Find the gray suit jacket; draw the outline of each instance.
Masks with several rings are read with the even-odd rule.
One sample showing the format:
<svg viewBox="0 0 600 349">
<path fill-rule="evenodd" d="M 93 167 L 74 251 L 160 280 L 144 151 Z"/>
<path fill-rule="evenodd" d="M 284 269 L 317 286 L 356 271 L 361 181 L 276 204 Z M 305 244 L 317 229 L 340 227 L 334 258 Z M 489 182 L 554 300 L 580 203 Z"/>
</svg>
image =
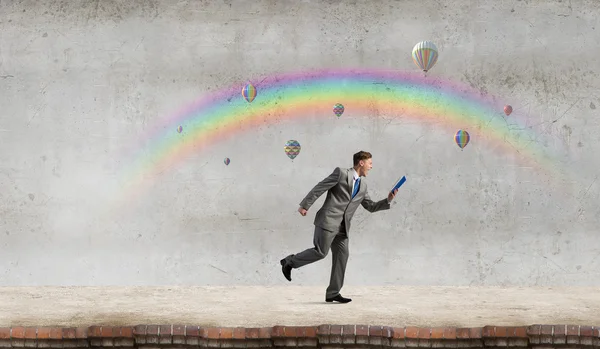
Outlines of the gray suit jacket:
<svg viewBox="0 0 600 349">
<path fill-rule="evenodd" d="M 317 199 L 326 191 L 328 191 L 326 199 L 323 206 L 316 214 L 314 224 L 326 230 L 334 231 L 338 231 L 340 224 L 345 221 L 346 232 L 350 231 L 351 220 L 360 203 L 360 205 L 371 213 L 391 208 L 386 198 L 376 202 L 372 201 L 368 193 L 365 177 L 361 177 L 359 191 L 355 197 L 351 200 L 353 176 L 353 168 L 343 169 L 337 167 L 331 174 L 316 185 L 300 203 L 301 208 L 308 210 Z"/>
</svg>

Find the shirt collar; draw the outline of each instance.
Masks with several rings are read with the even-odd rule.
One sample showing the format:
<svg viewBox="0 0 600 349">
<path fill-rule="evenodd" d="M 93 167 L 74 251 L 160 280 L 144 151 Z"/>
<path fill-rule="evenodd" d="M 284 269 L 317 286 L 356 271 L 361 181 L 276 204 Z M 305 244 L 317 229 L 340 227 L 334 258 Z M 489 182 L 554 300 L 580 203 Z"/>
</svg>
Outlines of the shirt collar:
<svg viewBox="0 0 600 349">
<path fill-rule="evenodd" d="M 353 176 L 354 180 L 358 179 L 359 177 L 359 176 L 356 170 L 353 168 Z"/>
</svg>

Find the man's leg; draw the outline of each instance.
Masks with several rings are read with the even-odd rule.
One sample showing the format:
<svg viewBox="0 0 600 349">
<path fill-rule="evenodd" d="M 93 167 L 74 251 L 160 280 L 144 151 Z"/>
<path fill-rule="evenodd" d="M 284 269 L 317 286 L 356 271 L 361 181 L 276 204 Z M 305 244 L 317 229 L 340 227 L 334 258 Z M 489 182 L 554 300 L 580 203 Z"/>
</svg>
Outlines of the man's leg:
<svg viewBox="0 0 600 349">
<path fill-rule="evenodd" d="M 293 268 L 299 268 L 303 266 L 320 260 L 326 257 L 330 249 L 332 242 L 336 236 L 336 232 L 328 230 L 315 226 L 313 242 L 314 247 L 305 250 L 297 254 L 288 256 L 284 260 L 287 265 Z"/>
<path fill-rule="evenodd" d="M 332 299 L 339 295 L 344 283 L 345 271 L 349 254 L 349 240 L 344 228 L 344 230 L 337 233 L 331 244 L 332 258 L 332 266 L 329 286 L 326 291 L 326 299 Z"/>
<path fill-rule="evenodd" d="M 294 268 L 299 268 L 305 265 L 315 262 L 324 258 L 328 253 L 332 242 L 336 234 L 335 232 L 323 229 L 319 227 L 315 226 L 314 236 L 313 241 L 314 247 L 305 250 L 297 254 L 288 256 L 280 261 L 282 268 L 282 272 L 287 280 L 291 282 L 291 270 Z"/>
</svg>

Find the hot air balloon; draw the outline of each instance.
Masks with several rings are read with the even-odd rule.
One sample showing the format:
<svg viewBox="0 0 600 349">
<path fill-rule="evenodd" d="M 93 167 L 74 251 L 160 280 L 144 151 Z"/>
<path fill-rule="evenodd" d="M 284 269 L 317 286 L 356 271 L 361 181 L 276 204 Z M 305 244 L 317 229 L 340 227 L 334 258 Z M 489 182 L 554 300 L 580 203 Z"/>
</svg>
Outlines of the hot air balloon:
<svg viewBox="0 0 600 349">
<path fill-rule="evenodd" d="M 179 133 L 181 133 L 183 129 L 182 126 L 178 126 L 177 131 Z"/>
<path fill-rule="evenodd" d="M 247 102 L 251 103 L 255 98 L 257 94 L 256 88 L 251 84 L 248 84 L 242 88 L 242 95 L 245 99 Z"/>
<path fill-rule="evenodd" d="M 508 105 L 507 104 L 504 108 L 504 114 L 505 112 L 506 116 L 508 116 L 512 113 L 513 109 L 512 106 Z"/>
<path fill-rule="evenodd" d="M 455 141 L 458 146 L 462 149 L 468 144 L 470 140 L 470 136 L 467 131 L 461 130 L 459 130 L 455 135 Z"/>
<path fill-rule="evenodd" d="M 336 117 L 340 117 L 343 114 L 344 110 L 345 110 L 343 105 L 339 103 L 338 103 L 334 105 L 333 110 L 334 114 L 338 116 Z"/>
<path fill-rule="evenodd" d="M 285 152 L 288 157 L 293 160 L 297 155 L 299 155 L 301 148 L 301 146 L 298 141 L 294 140 L 291 140 L 287 141 L 284 147 Z"/>
<path fill-rule="evenodd" d="M 229 165 L 230 164 L 230 160 L 227 156 L 224 160 L 225 165 Z"/>
<path fill-rule="evenodd" d="M 412 57 L 415 64 L 421 69 L 426 72 L 432 68 L 436 64 L 438 57 L 438 50 L 436 46 L 433 42 L 429 41 L 422 41 L 415 45 L 412 51 Z"/>
</svg>

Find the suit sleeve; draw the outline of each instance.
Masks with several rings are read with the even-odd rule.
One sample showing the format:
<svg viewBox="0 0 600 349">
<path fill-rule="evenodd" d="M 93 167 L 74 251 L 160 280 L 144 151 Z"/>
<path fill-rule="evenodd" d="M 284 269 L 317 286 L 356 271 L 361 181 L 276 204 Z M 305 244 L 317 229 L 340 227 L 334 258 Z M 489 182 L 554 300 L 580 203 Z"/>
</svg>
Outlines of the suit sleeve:
<svg viewBox="0 0 600 349">
<path fill-rule="evenodd" d="M 390 209 L 391 206 L 386 197 L 382 200 L 376 202 L 372 201 L 367 191 L 362 201 L 361 202 L 362 207 L 366 209 L 368 211 L 372 213 L 382 210 L 385 210 Z"/>
<path fill-rule="evenodd" d="M 341 176 L 341 168 L 337 167 L 331 174 L 320 182 L 307 194 L 305 198 L 301 201 L 300 206 L 305 209 L 308 210 L 321 195 L 325 192 L 333 187 L 338 184 Z"/>
</svg>

